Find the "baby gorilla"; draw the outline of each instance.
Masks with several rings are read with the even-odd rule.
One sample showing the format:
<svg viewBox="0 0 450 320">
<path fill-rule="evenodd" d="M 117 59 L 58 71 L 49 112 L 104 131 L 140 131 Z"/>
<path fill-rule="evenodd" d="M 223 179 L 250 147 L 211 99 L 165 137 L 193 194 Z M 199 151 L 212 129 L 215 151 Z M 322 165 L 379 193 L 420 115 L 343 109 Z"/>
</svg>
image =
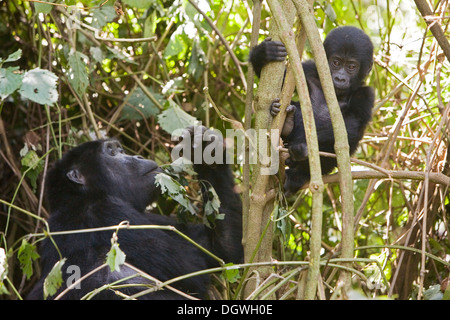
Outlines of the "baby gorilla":
<svg viewBox="0 0 450 320">
<path fill-rule="evenodd" d="M 354 27 L 347 26 L 337 28 L 331 31 L 324 41 L 324 45 L 338 102 L 345 122 L 351 154 L 355 152 L 359 142 L 362 138 L 366 127 L 371 118 L 371 113 L 374 103 L 374 90 L 370 87 L 364 86 L 363 82 L 372 69 L 373 61 L 373 46 L 369 37 L 361 30 Z M 299 102 L 291 101 L 292 105 L 287 108 L 288 113 L 282 133 L 283 140 L 288 148 L 290 156 L 286 163 L 290 167 L 286 171 L 286 180 L 284 186 L 287 194 L 294 193 L 310 180 L 310 172 L 305 131 Z M 311 60 L 302 63 L 313 109 L 320 151 L 334 153 L 334 135 L 330 116 L 321 85 L 315 62 Z M 254 48 L 250 54 L 250 61 L 257 75 L 259 76 L 263 66 L 270 62 L 283 60 L 287 54 L 284 45 L 278 41 L 273 41 L 269 38 Z M 320 157 L 322 174 L 329 174 L 337 165 L 336 158 Z M 270 107 L 270 112 L 274 116 L 281 110 L 278 98 Z"/>
<path fill-rule="evenodd" d="M 217 164 L 213 167 L 205 164 L 194 164 L 199 179 L 207 182 L 214 188 L 221 202 L 220 212 L 225 214 L 225 219 L 216 222 L 214 230 L 201 224 L 179 224 L 174 218 L 157 214 L 145 212 L 146 207 L 156 199 L 161 192 L 155 187 L 155 175 L 161 171 L 155 162 L 138 156 L 126 155 L 120 143 L 114 140 L 104 140 L 84 143 L 68 152 L 49 171 L 46 182 L 46 196 L 51 214 L 48 222 L 51 232 L 96 228 L 117 225 L 126 220 L 131 225 L 172 225 L 202 246 L 227 262 L 240 263 L 243 258 L 241 242 L 241 203 L 239 195 L 234 192 L 234 178 L 231 170 L 227 164 Z M 126 262 L 161 281 L 165 281 L 185 274 L 217 266 L 217 261 L 172 231 L 157 229 L 141 229 L 137 230 L 121 229 L 118 233 L 118 242 L 126 257 Z M 66 288 L 66 283 L 75 265 L 79 268 L 82 276 L 102 265 L 110 248 L 113 230 L 75 233 L 52 236 L 55 244 L 48 238 L 44 240 L 40 249 L 42 275 L 27 299 L 42 299 L 44 281 L 56 262 L 63 258 L 67 259 L 62 269 L 63 284 L 58 293 Z M 112 272 L 109 267 L 104 267 L 82 281 L 79 288 L 68 291 L 62 299 L 79 299 L 95 289 L 125 278 L 120 289 L 99 291 L 93 298 L 104 299 L 120 299 L 116 292 L 129 296 L 148 289 L 154 282 L 140 277 L 133 277 L 137 271 L 126 265 L 122 265 L 119 271 Z M 206 298 L 210 280 L 208 275 L 193 277 L 174 283 L 172 287 L 199 298 Z M 178 299 L 184 298 L 175 291 L 167 288 L 160 290 L 156 290 L 139 298 L 142 299 Z M 207 130 L 196 130 L 202 135 Z M 195 135 L 191 129 L 188 134 Z"/>
</svg>

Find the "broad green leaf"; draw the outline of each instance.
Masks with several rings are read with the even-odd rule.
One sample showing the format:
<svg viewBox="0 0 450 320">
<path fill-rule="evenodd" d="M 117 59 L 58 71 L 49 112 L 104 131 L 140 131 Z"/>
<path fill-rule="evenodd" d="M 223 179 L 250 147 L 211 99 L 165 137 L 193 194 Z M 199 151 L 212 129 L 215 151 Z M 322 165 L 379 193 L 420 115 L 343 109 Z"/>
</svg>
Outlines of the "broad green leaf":
<svg viewBox="0 0 450 320">
<path fill-rule="evenodd" d="M 5 69 L 0 68 L 0 99 L 3 100 L 15 91 L 21 87 L 22 83 L 23 76 L 22 74 L 14 73 L 14 71 L 18 71 L 19 67 L 9 67 Z"/>
<path fill-rule="evenodd" d="M 21 160 L 22 168 L 22 172 L 26 172 L 26 175 L 30 180 L 31 185 L 34 191 L 37 187 L 37 180 L 39 176 L 43 169 L 44 164 L 44 160 L 40 159 L 36 152 L 33 150 L 29 150 L 25 146 L 21 151 L 21 156 L 23 157 Z"/>
<path fill-rule="evenodd" d="M 325 7 L 325 13 L 332 22 L 335 22 L 337 18 L 337 16 L 331 4 L 329 3 L 327 3 Z"/>
<path fill-rule="evenodd" d="M 199 7 L 201 11 L 210 13 L 210 15 L 214 15 L 214 14 L 211 9 L 211 7 L 209 1 L 205 0 L 199 0 L 197 1 L 196 2 L 197 6 Z M 187 15 L 192 20 L 193 20 L 200 15 L 198 15 L 198 10 L 188 2 L 186 5 L 185 11 Z"/>
<path fill-rule="evenodd" d="M 171 36 L 168 45 L 167 45 L 163 55 L 163 59 L 167 59 L 173 56 L 175 56 L 179 59 L 181 59 L 185 56 L 189 46 L 188 45 L 184 40 L 183 34 L 184 30 L 184 25 L 180 25 L 177 29 Z"/>
<path fill-rule="evenodd" d="M 45 279 L 43 288 L 44 294 L 44 299 L 55 294 L 61 286 L 63 282 L 62 275 L 62 270 L 61 272 L 62 267 L 66 261 L 66 257 L 56 263 Z"/>
<path fill-rule="evenodd" d="M 156 185 L 160 187 L 162 192 L 162 193 L 166 193 L 170 195 L 174 194 L 183 193 L 185 192 L 184 188 L 175 180 L 168 175 L 164 173 L 158 173 L 155 177 L 155 181 Z"/>
<path fill-rule="evenodd" d="M 124 264 L 126 256 L 124 252 L 119 248 L 119 244 L 117 243 L 113 243 L 110 250 L 107 254 L 107 257 L 106 262 L 110 268 L 111 271 L 116 271 L 120 272 L 120 266 Z"/>
<path fill-rule="evenodd" d="M 178 174 L 184 172 L 192 176 L 198 175 L 197 174 L 193 168 L 193 164 L 190 160 L 180 157 L 172 162 L 168 167 L 167 169 L 172 173 Z"/>
<path fill-rule="evenodd" d="M 134 8 L 143 9 L 148 9 L 152 4 L 156 2 L 156 0 L 123 0 L 122 2 L 127 5 Z"/>
<path fill-rule="evenodd" d="M 194 40 L 192 47 L 190 59 L 189 58 L 188 73 L 196 80 L 197 80 L 201 77 L 203 73 L 205 68 L 205 64 L 206 56 L 203 50 L 199 44 L 198 40 Z"/>
<path fill-rule="evenodd" d="M 208 190 L 209 196 L 210 196 L 207 203 L 208 209 L 209 210 L 205 213 L 208 214 L 214 214 L 219 211 L 220 203 L 219 197 L 218 196 L 214 188 L 211 186 Z"/>
<path fill-rule="evenodd" d="M 276 220 L 276 226 L 277 230 L 281 233 L 282 237 L 285 241 L 288 239 L 289 229 L 290 231 L 290 225 L 288 215 L 289 217 L 288 211 L 284 207 L 277 205 L 274 209 L 275 214 L 276 212 L 276 217 L 275 222 Z"/>
<path fill-rule="evenodd" d="M 22 85 L 19 92 L 23 97 L 31 100 L 37 103 L 42 104 L 53 105 L 57 101 L 58 97 L 58 93 L 56 87 L 57 82 L 58 78 L 55 74 L 47 70 L 38 68 L 27 71 L 23 77 Z"/>
<path fill-rule="evenodd" d="M 137 88 L 129 97 L 125 106 L 122 111 L 122 119 L 133 120 L 140 120 L 143 118 L 149 118 L 150 116 L 154 116 L 158 114 L 159 110 L 146 94 L 145 94 L 141 88 Z M 149 87 L 148 90 L 161 105 L 165 103 L 164 96 L 158 93 L 153 92 L 153 89 Z"/>
<path fill-rule="evenodd" d="M 229 268 L 224 271 L 224 273 L 223 273 L 226 279 L 229 283 L 233 283 L 239 280 L 241 276 L 240 277 L 239 269 L 237 268 Z M 233 266 L 233 263 L 229 263 L 224 266 L 229 267 Z"/>
<path fill-rule="evenodd" d="M 440 289 L 440 285 L 433 285 L 428 288 L 428 289 L 424 291 L 423 296 L 424 299 L 427 300 L 442 300 L 443 298 L 443 294 Z"/>
<path fill-rule="evenodd" d="M 101 63 L 103 62 L 104 58 L 104 56 L 102 50 L 98 47 L 92 47 L 89 49 L 90 55 L 96 62 Z"/>
<path fill-rule="evenodd" d="M 16 61 L 20 59 L 22 55 L 22 51 L 23 50 L 19 49 L 17 51 L 9 55 L 7 59 L 3 61 L 4 60 L 0 59 L 0 63 L 3 63 L 12 62 Z"/>
<path fill-rule="evenodd" d="M 46 14 L 50 13 L 53 7 L 52 5 L 45 3 L 34 2 L 35 9 L 37 13 L 42 13 Z M 56 0 L 46 0 L 46 2 L 53 2 Z"/>
<path fill-rule="evenodd" d="M 148 38 L 149 37 L 153 36 L 155 33 L 157 25 L 157 11 L 155 10 L 153 10 L 148 16 L 145 20 L 144 25 L 144 37 Z"/>
<path fill-rule="evenodd" d="M 26 276 L 29 280 L 33 273 L 33 261 L 39 258 L 39 254 L 37 253 L 36 246 L 33 245 L 29 243 L 24 239 L 22 242 L 20 247 L 18 251 L 18 259 L 20 263 L 20 267 Z"/>
<path fill-rule="evenodd" d="M 450 285 L 447 285 L 447 286 L 444 292 L 443 297 L 442 299 L 445 300 L 450 300 Z M 448 279 L 447 281 L 449 281 Z"/>
<path fill-rule="evenodd" d="M 107 23 L 111 21 L 118 16 L 117 15 L 115 11 L 115 9 L 111 6 L 102 6 L 102 7 L 95 9 L 92 10 L 93 15 L 92 26 L 93 27 L 98 29 L 102 29 Z"/>
<path fill-rule="evenodd" d="M 155 184 L 160 187 L 163 194 L 166 194 L 192 214 L 196 214 L 195 209 L 192 205 L 189 200 L 186 196 L 186 191 L 181 184 L 168 175 L 164 173 L 158 173 L 155 177 Z"/>
<path fill-rule="evenodd" d="M 190 115 L 180 108 L 177 104 L 170 100 L 168 100 L 170 107 L 162 112 L 162 113 L 158 115 L 158 122 L 161 126 L 162 129 L 171 134 L 178 130 L 183 129 L 198 122 L 196 118 Z"/>
<path fill-rule="evenodd" d="M 39 156 L 37 154 L 34 150 L 28 150 L 28 148 L 25 149 L 27 150 L 26 152 L 21 160 L 21 162 L 22 166 L 23 166 L 34 169 L 37 168 L 40 162 Z M 25 147 L 20 151 L 22 152 L 25 148 Z"/>
<path fill-rule="evenodd" d="M 205 225 L 211 228 L 211 224 L 214 224 L 215 220 L 223 220 L 225 216 L 224 214 L 220 214 L 219 210 L 220 206 L 220 202 L 219 198 L 217 194 L 212 186 L 210 186 L 208 190 L 208 199 L 204 205 L 204 213 L 203 220 Z"/>
<path fill-rule="evenodd" d="M 68 61 L 70 69 L 69 70 L 67 76 L 70 83 L 79 96 L 83 96 L 86 91 L 87 87 L 89 83 L 88 70 L 87 72 L 86 62 L 83 60 L 88 58 L 79 52 L 75 51 L 70 54 Z"/>
</svg>

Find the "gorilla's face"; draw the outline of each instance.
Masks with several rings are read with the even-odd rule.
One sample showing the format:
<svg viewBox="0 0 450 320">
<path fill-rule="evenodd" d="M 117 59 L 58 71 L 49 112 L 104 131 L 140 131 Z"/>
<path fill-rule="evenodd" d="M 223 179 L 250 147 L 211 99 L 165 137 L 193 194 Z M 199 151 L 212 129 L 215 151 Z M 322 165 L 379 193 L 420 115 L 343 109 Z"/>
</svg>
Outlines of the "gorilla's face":
<svg viewBox="0 0 450 320">
<path fill-rule="evenodd" d="M 140 156 L 132 156 L 125 154 L 120 143 L 115 140 L 100 140 L 85 143 L 69 151 L 54 167 L 49 173 L 47 180 L 47 194 L 58 194 L 57 198 L 72 198 L 76 197 L 80 199 L 99 200 L 107 196 L 113 197 L 129 203 L 141 212 L 159 193 L 155 186 L 154 181 L 155 174 L 161 170 L 154 161 L 145 159 Z M 58 209 L 58 204 L 49 203 L 52 210 Z M 48 199 L 55 199 L 54 195 Z"/>
</svg>

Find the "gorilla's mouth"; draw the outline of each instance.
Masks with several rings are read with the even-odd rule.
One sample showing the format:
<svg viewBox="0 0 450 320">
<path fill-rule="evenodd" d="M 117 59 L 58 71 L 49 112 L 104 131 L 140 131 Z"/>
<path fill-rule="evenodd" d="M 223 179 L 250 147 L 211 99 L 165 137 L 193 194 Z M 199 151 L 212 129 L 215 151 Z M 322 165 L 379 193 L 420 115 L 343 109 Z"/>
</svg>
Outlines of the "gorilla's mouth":
<svg viewBox="0 0 450 320">
<path fill-rule="evenodd" d="M 145 173 L 144 172 L 144 176 L 147 176 L 152 174 L 156 174 L 164 171 L 158 166 L 155 167 Z"/>
<path fill-rule="evenodd" d="M 345 83 L 339 83 L 335 81 L 333 81 L 333 82 L 335 89 L 336 93 L 343 93 L 347 91 L 349 89 L 350 85 L 351 84 Z"/>
</svg>

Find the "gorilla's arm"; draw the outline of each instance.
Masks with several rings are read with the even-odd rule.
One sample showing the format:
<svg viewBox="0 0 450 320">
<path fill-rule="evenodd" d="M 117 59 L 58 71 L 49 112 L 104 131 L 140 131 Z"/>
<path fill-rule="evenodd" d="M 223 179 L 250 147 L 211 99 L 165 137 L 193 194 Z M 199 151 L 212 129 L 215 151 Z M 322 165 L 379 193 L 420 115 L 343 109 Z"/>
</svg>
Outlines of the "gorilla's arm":
<svg viewBox="0 0 450 320">
<path fill-rule="evenodd" d="M 220 164 L 215 166 L 201 165 L 195 165 L 194 169 L 198 174 L 198 179 L 202 181 L 202 192 L 206 197 L 208 192 L 204 181 L 208 182 L 215 190 L 220 200 L 220 207 L 219 212 L 226 214 L 223 220 L 216 220 L 215 227 L 211 229 L 206 228 L 212 240 L 212 251 L 227 262 L 241 263 L 243 259 L 243 253 L 241 241 L 242 237 L 242 205 L 240 197 L 235 190 L 234 177 L 229 164 Z"/>
<path fill-rule="evenodd" d="M 215 223 L 215 227 L 206 229 L 211 240 L 212 250 L 215 254 L 229 262 L 240 263 L 243 259 L 243 251 L 241 242 L 242 236 L 242 203 L 239 195 L 235 190 L 235 186 L 234 177 L 231 168 L 226 162 L 226 152 L 223 139 L 220 132 L 198 126 L 186 129 L 182 135 L 182 141 L 178 144 L 176 148 L 185 148 L 192 146 L 191 155 L 197 152 L 195 149 L 201 149 L 203 157 L 201 163 L 194 164 L 194 169 L 198 175 L 204 199 L 207 200 L 209 186 L 212 186 L 217 194 L 221 204 L 218 212 L 226 214 L 223 220 L 216 219 Z M 223 155 L 220 160 L 210 164 L 205 163 L 206 152 L 203 152 L 206 146 L 214 146 L 216 151 L 223 150 Z"/>
<path fill-rule="evenodd" d="M 270 37 L 262 42 L 258 45 L 253 48 L 250 52 L 249 59 L 258 78 L 260 77 L 262 68 L 268 63 L 277 61 L 279 62 L 284 61 L 287 55 L 287 52 L 282 42 L 278 41 L 272 41 Z"/>
</svg>

